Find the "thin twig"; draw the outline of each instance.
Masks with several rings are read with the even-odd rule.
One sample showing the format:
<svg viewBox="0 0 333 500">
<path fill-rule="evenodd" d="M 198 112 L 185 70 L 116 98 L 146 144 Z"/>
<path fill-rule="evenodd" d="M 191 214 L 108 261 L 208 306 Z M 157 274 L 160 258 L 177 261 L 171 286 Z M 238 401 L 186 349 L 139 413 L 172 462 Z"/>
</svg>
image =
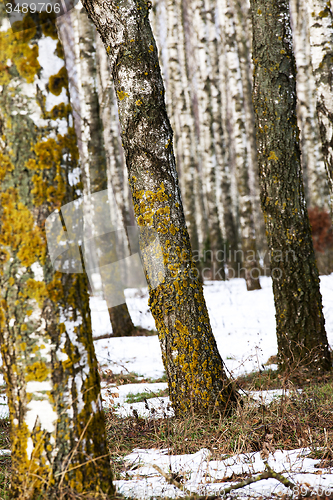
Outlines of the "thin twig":
<svg viewBox="0 0 333 500">
<path fill-rule="evenodd" d="M 183 485 L 174 479 L 174 477 L 170 474 L 165 473 L 160 467 L 154 464 L 148 464 L 155 469 L 171 484 L 175 486 L 189 495 L 195 500 L 214 500 L 225 495 L 233 490 L 239 489 L 250 484 L 266 479 L 273 478 L 277 480 L 287 487 L 293 489 L 296 485 L 290 481 L 281 474 L 276 472 L 266 463 L 265 464 L 267 470 L 255 477 L 251 477 L 235 484 L 229 487 L 219 491 L 218 494 L 212 495 L 198 495 L 191 492 Z"/>
</svg>

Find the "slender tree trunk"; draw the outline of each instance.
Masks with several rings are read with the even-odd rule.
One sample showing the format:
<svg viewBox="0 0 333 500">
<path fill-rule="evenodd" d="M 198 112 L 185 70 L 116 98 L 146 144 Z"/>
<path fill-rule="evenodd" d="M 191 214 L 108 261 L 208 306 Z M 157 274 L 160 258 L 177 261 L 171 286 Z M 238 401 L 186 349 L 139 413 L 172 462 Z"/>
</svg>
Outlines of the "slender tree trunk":
<svg viewBox="0 0 333 500">
<path fill-rule="evenodd" d="M 206 412 L 210 407 L 226 411 L 236 395 L 226 376 L 211 328 L 201 283 L 195 275 L 196 269 L 192 260 L 190 243 L 185 223 L 172 144 L 172 132 L 165 108 L 163 83 L 160 72 L 156 46 L 150 27 L 148 17 L 149 2 L 127 0 L 119 5 L 114 1 L 107 3 L 98 0 L 84 0 L 84 4 L 100 33 L 110 58 L 113 79 L 117 93 L 122 136 L 137 222 L 141 229 L 141 249 L 146 265 L 146 271 L 149 281 L 149 302 L 159 335 L 164 365 L 167 372 L 171 402 L 177 414 L 192 412 Z M 157 283 L 156 287 L 151 286 L 153 282 Z"/>
<path fill-rule="evenodd" d="M 316 369 L 320 372 L 332 369 L 325 327 L 319 283 L 318 271 L 316 266 L 309 222 L 304 194 L 300 160 L 299 137 L 296 112 L 296 74 L 295 61 L 293 53 L 288 1 L 282 0 L 278 3 L 272 0 L 251 0 L 253 32 L 254 89 L 253 96 L 256 121 L 259 167 L 261 186 L 261 202 L 266 224 L 267 237 L 271 255 L 271 267 L 276 314 L 279 366 L 284 370 L 300 366 Z"/>
<path fill-rule="evenodd" d="M 220 98 L 219 81 L 216 46 L 217 42 L 216 30 L 214 20 L 214 3 L 203 0 L 191 1 L 190 8 L 193 29 L 192 40 L 196 65 L 196 81 L 197 85 L 199 142 L 202 165 L 202 182 L 207 214 L 207 233 L 204 249 L 204 264 L 212 268 L 212 278 L 217 277 L 225 280 L 224 264 L 217 261 L 218 252 L 223 250 L 223 241 L 219 218 L 218 207 L 217 182 L 216 177 L 217 171 L 223 160 L 223 153 L 224 147 L 222 130 L 218 111 Z"/>
<path fill-rule="evenodd" d="M 322 152 L 320 133 L 317 117 L 316 102 L 316 85 L 313 73 L 311 60 L 309 27 L 307 5 L 303 1 L 297 0 L 291 0 L 290 5 L 292 20 L 294 49 L 297 68 L 297 76 L 296 80 L 297 88 L 297 101 L 298 121 L 301 134 L 301 155 L 303 174 L 306 179 L 306 196 L 309 207 L 313 208 L 318 206 L 321 210 L 329 208 L 329 191 Z"/>
<path fill-rule="evenodd" d="M 331 196 L 331 215 L 333 221 L 333 97 L 333 81 L 332 70 L 333 48 L 333 10 L 330 2 L 319 0 L 309 0 L 307 4 L 309 24 L 311 57 L 316 86 L 316 98 L 317 110 L 324 160 L 328 178 Z"/>
<path fill-rule="evenodd" d="M 92 493 L 99 498 L 114 494 L 100 393 L 100 384 L 93 344 L 86 276 L 82 272 L 79 248 L 74 246 L 73 260 L 67 259 L 67 264 L 75 262 L 76 273 L 68 274 L 55 271 L 49 256 L 45 228 L 49 223 L 46 219 L 53 212 L 51 219 L 57 220 L 60 228 L 68 222 L 63 214 L 62 221 L 57 210 L 80 195 L 77 159 L 78 155 L 68 96 L 68 77 L 62 61 L 62 51 L 54 25 L 55 18 L 50 17 L 48 27 L 35 28 L 39 18 L 26 16 L 24 25 L 30 29 L 14 33 L 3 26 L 0 36 L 0 56 L 4 71 L 0 76 L 1 168 L 1 229 L 0 234 L 1 256 L 0 291 L 1 295 L 0 324 L 1 350 L 10 415 L 12 452 L 12 462 L 10 498 L 32 500 L 39 498 L 61 498 L 72 493 Z M 46 87 L 40 62 L 44 60 L 47 49 L 48 63 L 61 69 L 49 78 Z M 28 64 L 21 64 L 24 53 Z"/>
<path fill-rule="evenodd" d="M 247 290 L 256 290 L 261 288 L 259 278 L 259 269 L 257 261 L 257 255 L 253 211 L 249 179 L 249 158 L 251 158 L 249 145 L 246 130 L 246 118 L 244 108 L 243 86 L 236 38 L 235 25 L 233 21 L 233 13 L 228 0 L 224 0 L 220 3 L 223 8 L 220 15 L 222 36 L 223 49 L 225 53 L 227 77 L 229 84 L 229 97 L 231 108 L 232 129 L 235 152 L 235 170 L 237 186 L 239 197 L 240 226 L 242 249 L 242 263 L 244 267 Z"/>
<path fill-rule="evenodd" d="M 196 218 L 196 204 L 194 187 L 195 175 L 198 169 L 197 160 L 198 157 L 196 148 L 194 118 L 191 106 L 191 102 L 189 84 L 187 76 L 184 28 L 183 25 L 182 6 L 180 0 L 169 0 L 167 4 L 167 46 L 169 61 L 169 75 L 167 91 L 167 98 L 169 105 L 171 120 L 175 134 L 175 154 L 177 161 L 177 165 L 181 166 L 181 177 L 180 184 L 183 195 L 184 202 L 185 218 L 190 239 L 192 250 L 199 251 Z"/>
<path fill-rule="evenodd" d="M 60 18 L 58 22 L 60 35 L 65 32 L 65 23 L 69 24 L 67 31 L 72 29 L 76 42 L 74 46 L 76 53 L 72 58 L 69 53 L 72 47 L 64 45 L 68 62 L 74 59 L 76 71 L 72 76 L 72 87 L 77 88 L 78 113 L 74 116 L 78 122 L 80 137 L 80 157 L 84 170 L 83 182 L 87 201 L 91 194 L 108 189 L 106 163 L 110 161 L 110 156 L 105 157 L 105 150 L 103 136 L 103 127 L 105 120 L 105 109 L 100 118 L 99 96 L 97 92 L 96 69 L 95 29 L 83 8 L 75 7 L 70 13 Z M 129 313 L 124 297 L 124 303 L 114 307 L 108 306 L 109 315 L 112 327 L 112 336 L 117 337 L 133 335 L 136 330 Z M 123 218 L 125 209 L 123 199 L 120 210 L 115 207 L 117 211 L 115 226 L 127 226 Z M 120 173 L 117 171 L 118 176 L 112 176 L 114 185 L 118 192 L 123 192 Z M 91 237 L 93 237 L 92 208 L 86 212 L 86 222 L 92 229 Z M 104 137 L 108 142 L 113 140 L 112 130 L 104 129 Z M 111 110 L 111 102 L 106 109 Z M 116 156 L 117 150 L 112 158 Z"/>
<path fill-rule="evenodd" d="M 261 250 L 261 255 L 268 255 L 268 250 L 265 229 L 265 223 L 260 205 L 260 192 L 258 166 L 255 125 L 255 118 L 252 100 L 252 72 L 251 43 L 252 33 L 248 21 L 251 17 L 249 3 L 242 0 L 231 0 L 230 4 L 234 13 L 233 18 L 238 51 L 239 64 L 241 75 L 243 94 L 245 132 L 246 132 L 249 168 L 249 183 L 251 195 L 251 199 L 255 229 L 256 243 L 257 250 Z"/>
</svg>

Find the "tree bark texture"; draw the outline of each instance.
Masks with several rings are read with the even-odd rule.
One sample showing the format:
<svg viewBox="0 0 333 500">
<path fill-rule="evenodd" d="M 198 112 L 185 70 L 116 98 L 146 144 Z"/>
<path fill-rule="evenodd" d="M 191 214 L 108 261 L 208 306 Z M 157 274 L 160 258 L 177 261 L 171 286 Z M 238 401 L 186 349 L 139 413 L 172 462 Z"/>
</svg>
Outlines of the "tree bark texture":
<svg viewBox="0 0 333 500">
<path fill-rule="evenodd" d="M 244 106 L 244 100 L 243 87 L 237 43 L 235 25 L 233 17 L 233 12 L 229 0 L 224 0 L 220 2 L 221 6 L 220 14 L 222 42 L 223 48 L 225 52 L 226 72 L 226 76 L 229 86 L 229 97 L 225 92 L 225 99 L 229 101 L 231 120 L 228 128 L 232 127 L 232 140 L 235 153 L 235 173 L 238 192 L 240 230 L 241 236 L 242 260 L 247 288 L 247 290 L 256 290 L 261 288 L 259 278 L 260 273 L 257 261 L 256 236 L 254 222 L 252 200 L 249 181 L 250 155 L 250 146 L 246 131 L 246 118 Z"/>
<path fill-rule="evenodd" d="M 185 40 L 182 11 L 182 2 L 179 0 L 168 0 L 167 5 L 167 34 L 168 72 L 167 101 L 170 112 L 171 120 L 175 134 L 175 149 L 176 163 L 181 166 L 180 179 L 180 184 L 183 195 L 184 202 L 185 218 L 190 239 L 191 245 L 193 251 L 199 251 L 199 246 L 196 219 L 195 176 L 198 170 L 198 153 L 196 145 L 194 117 L 192 109 L 189 84 L 187 74 L 187 65 L 185 45 Z"/>
<path fill-rule="evenodd" d="M 319 0 L 310 0 L 307 2 L 310 38 L 310 42 L 312 66 L 316 83 L 316 103 L 322 146 L 322 150 L 329 182 L 331 197 L 331 215 L 333 219 L 333 111 L 333 67 L 332 63 L 333 59 L 333 10 L 330 2 Z"/>
<path fill-rule="evenodd" d="M 322 151 L 320 132 L 317 118 L 316 101 L 316 84 L 313 72 L 311 60 L 309 25 L 307 7 L 305 2 L 298 0 L 291 0 L 290 5 L 292 24 L 294 50 L 297 67 L 296 88 L 297 86 L 297 107 L 298 121 L 301 134 L 301 158 L 303 171 L 303 175 L 305 180 L 305 192 L 308 204 L 310 208 L 319 207 L 321 210 L 329 208 L 329 190 Z"/>
<path fill-rule="evenodd" d="M 309 222 L 304 194 L 300 160 L 299 135 L 296 112 L 296 72 L 290 25 L 289 7 L 286 0 L 251 0 L 253 31 L 253 46 L 254 80 L 253 96 L 256 120 L 259 171 L 261 186 L 261 203 L 265 219 L 268 243 L 271 255 L 271 268 L 276 314 L 279 366 L 283 369 L 292 369 L 299 365 L 322 371 L 331 370 L 331 363 L 323 315 L 318 273 L 316 266 Z"/>
<path fill-rule="evenodd" d="M 89 209 L 89 200 L 90 194 L 108 189 L 107 176 L 107 165 L 110 161 L 110 150 L 107 159 L 104 138 L 109 142 L 113 138 L 108 127 L 103 135 L 103 127 L 105 120 L 105 108 L 103 115 L 100 111 L 99 95 L 97 89 L 96 44 L 96 29 L 88 17 L 84 8 L 78 5 L 69 13 L 58 20 L 60 35 L 63 31 L 60 26 L 69 23 L 73 33 L 75 41 L 74 47 L 75 53 L 71 58 L 69 53 L 71 49 L 70 45 L 65 46 L 66 60 L 70 61 L 74 60 L 76 71 L 72 75 L 72 88 L 77 88 L 78 100 L 78 112 L 74 117 L 78 122 L 79 134 L 80 139 L 79 146 L 81 164 L 84 172 L 83 181 L 87 209 L 86 214 L 86 222 L 92 229 L 92 238 L 94 234 L 92 221 L 93 215 Z M 136 330 L 127 307 L 124 295 L 124 303 L 114 307 L 108 307 L 113 336 L 118 337 L 132 335 Z M 114 226 L 125 228 L 127 223 L 123 220 L 124 210 L 124 199 L 120 210 L 115 202 L 110 210 L 114 212 Z M 123 196 L 123 189 L 117 182 L 119 176 L 113 176 L 114 185 Z M 112 154 L 112 160 L 118 161 L 117 149 Z M 109 197 L 109 203 L 111 204 L 113 197 L 113 190 Z M 111 103 L 108 102 L 107 110 L 111 110 Z M 123 245 L 128 245 L 128 241 L 124 241 Z M 125 235 L 127 231 L 121 231 Z M 114 139 L 118 140 L 118 136 Z"/>
<path fill-rule="evenodd" d="M 165 108 L 163 84 L 160 71 L 155 41 L 149 24 L 148 13 L 151 2 L 127 0 L 120 2 L 116 0 L 106 3 L 101 0 L 84 0 L 84 5 L 100 33 L 110 59 L 112 74 L 117 94 L 122 136 L 137 223 L 141 229 L 142 237 L 141 250 L 146 261 L 146 270 L 149 281 L 155 272 L 160 284 L 155 288 L 149 286 L 149 302 L 158 332 L 164 365 L 168 376 L 170 398 L 177 415 L 192 411 L 204 412 L 213 407 L 225 411 L 236 395 L 226 376 L 221 358 L 213 336 L 201 284 L 197 277 L 184 217 L 172 144 L 172 132 Z M 159 235 L 155 253 L 144 252 L 152 231 Z"/>
<path fill-rule="evenodd" d="M 49 24 L 36 25 L 33 17 L 25 16 L 24 29 L 15 33 L 5 26 L 5 14 L 1 10 L 0 54 L 3 71 L 0 78 L 1 169 L 1 213 L 0 247 L 1 259 L 0 288 L 1 292 L 0 327 L 1 352 L 10 414 L 12 453 L 12 463 L 10 497 L 24 499 L 55 498 L 62 492 L 114 494 L 100 393 L 100 384 L 92 337 L 87 282 L 85 274 L 63 274 L 54 270 L 48 254 L 45 230 L 45 220 L 51 213 L 78 196 L 82 187 L 78 177 L 78 153 L 68 97 L 68 77 L 62 60 L 63 54 L 54 25 L 56 19 L 45 17 Z M 56 73 L 49 75 L 46 67 L 40 67 L 39 54 L 44 62 L 46 55 Z"/>
</svg>

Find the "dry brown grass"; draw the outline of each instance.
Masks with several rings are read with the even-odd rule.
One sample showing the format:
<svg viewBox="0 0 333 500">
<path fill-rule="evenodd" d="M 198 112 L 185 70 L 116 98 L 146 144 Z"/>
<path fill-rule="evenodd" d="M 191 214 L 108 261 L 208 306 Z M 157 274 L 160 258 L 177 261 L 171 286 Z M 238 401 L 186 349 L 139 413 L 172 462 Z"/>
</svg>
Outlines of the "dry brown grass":
<svg viewBox="0 0 333 500">
<path fill-rule="evenodd" d="M 247 392 L 257 386 L 257 378 L 261 377 L 260 386 L 272 387 L 272 380 L 278 380 L 283 387 L 289 391 L 268 405 L 261 405 L 253 401 L 252 397 L 244 397 L 232 414 L 226 418 L 216 415 L 197 416 L 192 415 L 184 419 L 172 418 L 156 419 L 151 415 L 145 419 L 135 416 L 124 418 L 118 417 L 113 410 L 105 411 L 109 449 L 115 477 L 119 478 L 121 472 L 125 472 L 127 466 L 123 458 L 135 448 L 168 448 L 170 454 L 183 454 L 194 453 L 203 448 L 209 449 L 212 455 L 211 460 L 222 459 L 238 453 L 261 451 L 268 434 L 273 436 L 271 442 L 275 449 L 283 449 L 288 450 L 308 446 L 311 450 L 311 457 L 321 460 L 320 467 L 333 467 L 333 382 L 330 378 L 327 382 L 304 385 L 302 392 L 298 392 L 291 381 L 279 378 L 275 374 L 271 378 L 267 370 L 266 373 L 238 380 Z M 0 461 L 0 498 L 6 500 L 10 477 L 10 457 L 3 457 Z M 58 500 L 88 500 L 93 499 L 92 495 L 81 496 L 65 490 L 57 495 Z M 8 448 L 10 444 L 7 421 L 3 421 L 0 425 L 1 447 Z"/>
<path fill-rule="evenodd" d="M 267 435 L 273 435 L 272 443 L 275 448 L 289 450 L 302 447 L 311 447 L 312 457 L 326 460 L 326 464 L 333 467 L 333 382 L 305 387 L 300 394 L 289 381 L 289 392 L 266 406 L 256 403 L 249 397 L 244 397 L 243 403 L 239 404 L 231 416 L 224 419 L 220 416 L 210 415 L 203 417 L 192 415 L 185 419 L 170 418 L 166 419 L 142 418 L 135 416 L 120 419 L 112 410 L 106 413 L 107 430 L 110 454 L 116 477 L 127 468 L 123 457 L 135 448 L 168 448 L 171 454 L 195 453 L 202 448 L 207 448 L 212 452 L 211 460 L 225 458 L 234 454 L 260 451 Z"/>
</svg>

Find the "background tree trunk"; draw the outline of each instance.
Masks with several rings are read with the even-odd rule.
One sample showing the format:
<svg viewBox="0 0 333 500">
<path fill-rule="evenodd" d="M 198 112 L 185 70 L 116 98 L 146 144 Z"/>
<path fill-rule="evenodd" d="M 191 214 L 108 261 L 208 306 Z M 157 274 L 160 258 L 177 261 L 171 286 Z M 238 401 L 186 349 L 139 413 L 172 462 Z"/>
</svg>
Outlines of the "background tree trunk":
<svg viewBox="0 0 333 500">
<path fill-rule="evenodd" d="M 313 73 L 310 50 L 310 38 L 307 5 L 303 1 L 297 0 L 291 0 L 290 5 L 292 22 L 293 42 L 295 56 L 297 67 L 296 85 L 297 89 L 297 104 L 298 122 L 301 134 L 301 157 L 306 197 L 309 208 L 319 207 L 322 210 L 329 208 L 329 191 L 322 152 L 320 133 L 317 117 L 316 102 L 316 85 Z"/>
<path fill-rule="evenodd" d="M 333 47 L 333 11 L 330 3 L 322 0 L 309 0 L 307 3 L 310 37 L 310 45 L 312 65 L 316 83 L 316 93 L 317 109 L 322 146 L 322 150 L 329 182 L 331 197 L 331 215 L 333 221 L 333 97 L 333 84 L 332 69 Z"/>
<path fill-rule="evenodd" d="M 122 135 L 137 222 L 141 229 L 141 248 L 149 281 L 149 302 L 159 335 L 164 365 L 168 376 L 170 399 L 177 415 L 192 411 L 204 412 L 211 408 L 227 411 L 236 394 L 226 375 L 211 329 L 201 283 L 195 275 L 196 269 L 192 260 L 190 243 L 185 223 L 172 144 L 172 132 L 165 108 L 164 91 L 157 55 L 157 49 L 149 24 L 147 2 L 127 0 L 120 5 L 113 1 L 107 4 L 101 1 L 84 0 L 84 4 L 100 33 L 110 58 L 113 78 L 117 94 Z"/>
<path fill-rule="evenodd" d="M 107 176 L 107 165 L 110 161 L 110 149 L 106 159 L 105 155 L 106 151 L 103 138 L 103 127 L 110 114 L 105 109 L 111 111 L 111 103 L 100 112 L 99 97 L 97 90 L 96 45 L 95 29 L 88 17 L 84 8 L 77 6 L 68 14 L 59 18 L 58 23 L 60 36 L 63 32 L 64 39 L 68 39 L 64 32 L 67 24 L 67 30 L 72 30 L 75 41 L 73 45 L 64 45 L 68 63 L 75 64 L 76 72 L 72 74 L 72 87 L 76 88 L 78 111 L 74 116 L 78 123 L 76 128 L 80 131 L 80 159 L 84 170 L 83 181 L 84 189 L 88 207 L 91 194 L 108 189 Z M 113 307 L 108 307 L 109 315 L 112 327 L 112 336 L 117 337 L 134 335 L 136 330 L 129 313 L 124 295 L 124 303 Z M 125 207 L 122 201 L 120 211 L 114 202 L 110 211 L 115 210 L 114 219 L 114 226 L 127 227 L 123 219 Z M 91 238 L 94 236 L 92 207 L 86 211 L 86 224 L 91 227 Z M 109 127 L 104 130 L 104 136 L 109 147 L 110 139 L 114 145 L 112 131 Z M 118 177 L 113 175 L 113 185 L 117 188 L 117 192 L 123 192 L 122 186 L 117 183 Z M 73 46 L 76 53 L 71 56 L 69 52 Z M 113 191 L 109 197 L 109 203 L 112 204 Z M 117 155 L 113 151 L 112 160 Z M 91 281 L 91 289 L 94 290 L 94 285 Z M 127 240 L 123 245 L 128 245 Z M 94 267 L 98 267 L 97 262 Z"/>
<path fill-rule="evenodd" d="M 269 248 L 271 253 L 271 266 L 276 315 L 279 365 L 282 370 L 293 369 L 300 366 L 316 369 L 320 372 L 331 370 L 331 363 L 324 323 L 318 273 L 315 260 L 310 227 L 305 200 L 300 161 L 299 136 L 296 112 L 296 75 L 295 60 L 293 55 L 288 2 L 284 0 L 278 3 L 272 0 L 251 0 L 253 36 L 254 86 L 253 94 L 256 122 L 262 210 L 264 214 Z"/>
<path fill-rule="evenodd" d="M 248 291 L 249 290 L 261 289 L 259 278 L 260 273 L 257 261 L 257 255 L 255 230 L 251 194 L 249 180 L 249 171 L 250 165 L 249 161 L 251 149 L 246 132 L 246 119 L 244 107 L 243 85 L 242 81 L 236 36 L 235 25 L 233 21 L 233 11 L 228 0 L 224 0 L 220 2 L 221 4 L 220 16 L 221 26 L 222 44 L 225 55 L 225 63 L 226 78 L 228 81 L 229 97 L 225 92 L 225 99 L 229 99 L 231 122 L 229 126 L 232 130 L 234 148 L 235 152 L 235 174 L 238 192 L 240 232 L 241 234 L 242 264 L 244 268 L 244 275 Z"/>
</svg>

